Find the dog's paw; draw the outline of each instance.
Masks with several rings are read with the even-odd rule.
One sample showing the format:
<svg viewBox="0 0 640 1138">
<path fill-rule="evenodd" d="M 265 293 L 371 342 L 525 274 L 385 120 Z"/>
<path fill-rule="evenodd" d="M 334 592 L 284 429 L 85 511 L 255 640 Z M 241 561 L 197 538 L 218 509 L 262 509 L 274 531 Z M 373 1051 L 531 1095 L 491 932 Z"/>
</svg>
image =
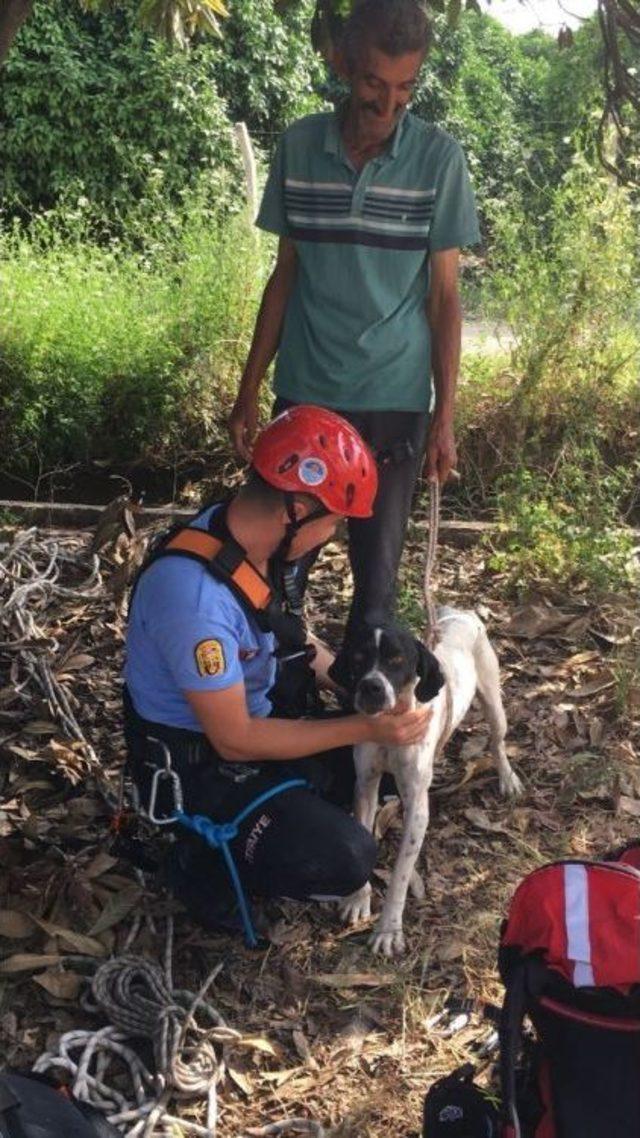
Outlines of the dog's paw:
<svg viewBox="0 0 640 1138">
<path fill-rule="evenodd" d="M 381 954 L 389 958 L 402 955 L 405 950 L 405 944 L 402 927 L 398 926 L 390 929 L 379 923 L 374 930 L 369 940 L 369 944 L 371 949 L 374 954 Z"/>
<path fill-rule="evenodd" d="M 371 885 L 367 882 L 365 885 L 339 903 L 339 909 L 340 915 L 344 923 L 355 925 L 370 918 L 371 912 Z"/>
<path fill-rule="evenodd" d="M 524 784 L 510 766 L 506 771 L 500 773 L 499 784 L 500 792 L 503 796 L 515 798 L 521 796 L 524 792 Z"/>
</svg>

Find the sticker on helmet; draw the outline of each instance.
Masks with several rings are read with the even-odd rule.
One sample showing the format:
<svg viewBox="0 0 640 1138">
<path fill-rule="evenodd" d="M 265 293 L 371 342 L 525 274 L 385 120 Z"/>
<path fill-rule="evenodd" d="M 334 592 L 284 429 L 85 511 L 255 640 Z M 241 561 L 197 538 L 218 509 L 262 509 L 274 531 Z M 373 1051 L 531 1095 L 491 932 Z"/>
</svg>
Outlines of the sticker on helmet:
<svg viewBox="0 0 640 1138">
<path fill-rule="evenodd" d="M 318 486 L 326 480 L 327 476 L 327 467 L 322 459 L 314 457 L 309 457 L 301 461 L 298 468 L 298 474 L 300 479 L 305 485 L 312 486 Z"/>
<path fill-rule="evenodd" d="M 226 664 L 222 645 L 218 639 L 209 639 L 198 642 L 194 651 L 196 666 L 200 676 L 215 676 L 223 674 L 226 668 Z"/>
</svg>

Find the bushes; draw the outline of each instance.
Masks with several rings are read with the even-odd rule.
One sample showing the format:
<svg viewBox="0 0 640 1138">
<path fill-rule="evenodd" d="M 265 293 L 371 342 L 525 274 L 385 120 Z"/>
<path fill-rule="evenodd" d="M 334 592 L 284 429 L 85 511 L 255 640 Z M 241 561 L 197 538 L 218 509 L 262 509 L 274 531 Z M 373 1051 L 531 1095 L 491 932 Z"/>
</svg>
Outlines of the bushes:
<svg viewBox="0 0 640 1138">
<path fill-rule="evenodd" d="M 496 217 L 496 240 L 488 283 L 495 312 L 508 320 L 516 342 L 507 368 L 503 362 L 489 374 L 484 360 L 472 381 L 462 386 L 460 409 L 465 441 L 465 461 L 478 501 L 490 485 L 490 499 L 502 524 L 502 538 L 493 564 L 511 572 L 515 582 L 540 578 L 585 583 L 590 587 L 620 586 L 638 572 L 630 553 L 632 542 L 621 529 L 631 509 L 637 509 L 638 439 L 640 432 L 640 301 L 637 247 L 637 209 L 629 195 L 578 157 L 553 197 L 553 207 L 544 227 L 515 213 Z"/>
<path fill-rule="evenodd" d="M 550 37 L 540 36 L 535 49 L 531 43 L 524 49 L 522 39 L 512 35 L 492 18 L 470 11 L 462 14 L 457 28 L 449 28 L 443 16 L 438 19 L 436 44 L 425 65 L 414 102 L 415 111 L 425 119 L 439 122 L 459 140 L 465 149 L 486 232 L 490 202 L 516 196 L 530 201 L 537 192 L 537 184 L 546 182 L 547 144 L 541 127 L 546 84 L 552 59 L 557 50 Z"/>
<path fill-rule="evenodd" d="M 99 229 L 122 232 L 130 223 L 131 210 L 155 216 L 203 183 L 219 207 L 234 207 L 242 193 L 242 166 L 232 134 L 231 122 L 244 118 L 266 146 L 288 121 L 321 105 L 311 89 L 324 70 L 309 41 L 310 0 L 277 14 L 272 0 L 246 0 L 232 5 L 222 41 L 204 38 L 187 52 L 175 50 L 140 30 L 134 22 L 134 5 L 96 15 L 83 12 L 77 0 L 40 0 L 19 35 L 4 68 L 0 96 L 0 131 L 3 137 L 0 195 L 5 211 L 22 209 L 22 216 L 86 197 L 94 207 Z"/>
<path fill-rule="evenodd" d="M 5 468 L 25 472 L 96 458 L 122 462 L 146 455 L 151 460 L 165 459 L 176 452 L 210 445 L 247 349 L 262 273 L 259 245 L 242 217 L 221 224 L 194 203 L 166 229 L 157 229 L 149 251 L 141 253 L 123 245 L 97 246 L 83 238 L 81 220 L 65 217 L 65 237 L 61 239 L 52 220 L 26 235 L 18 229 L 4 239 L 0 253 L 0 287 L 3 297 L 0 369 L 0 440 Z"/>
<path fill-rule="evenodd" d="M 501 531 L 489 562 L 492 568 L 505 572 L 517 587 L 526 591 L 535 582 L 545 581 L 604 592 L 626 588 L 639 579 L 634 533 L 622 525 L 623 506 L 640 471 L 640 466 L 607 465 L 595 444 L 581 447 L 574 444 L 565 446 L 556 470 L 551 475 L 522 465 L 500 479 L 496 494 Z"/>
<path fill-rule="evenodd" d="M 101 15 L 83 14 L 75 0 L 40 0 L 18 38 L 4 68 L 0 96 L 0 130 L 3 136 L 3 159 L 0 174 L 0 197 L 6 210 L 19 203 L 28 214 L 85 196 L 91 201 L 104 229 L 125 218 L 137 203 L 176 204 L 184 193 L 205 182 L 211 198 L 221 205 L 237 199 L 241 165 L 224 105 L 201 55 L 211 49 L 198 47 L 189 54 L 172 50 L 135 27 L 130 9 Z"/>
<path fill-rule="evenodd" d="M 294 119 L 323 107 L 322 101 L 315 92 L 322 86 L 325 68 L 310 43 L 310 26 L 315 0 L 299 0 L 294 4 L 278 4 L 271 0 L 239 0 L 229 6 L 229 17 L 224 23 L 224 37 L 214 54 L 213 71 L 218 89 L 225 98 L 233 119 L 246 121 L 250 130 L 266 149 L 270 149 L 277 135 Z"/>
</svg>

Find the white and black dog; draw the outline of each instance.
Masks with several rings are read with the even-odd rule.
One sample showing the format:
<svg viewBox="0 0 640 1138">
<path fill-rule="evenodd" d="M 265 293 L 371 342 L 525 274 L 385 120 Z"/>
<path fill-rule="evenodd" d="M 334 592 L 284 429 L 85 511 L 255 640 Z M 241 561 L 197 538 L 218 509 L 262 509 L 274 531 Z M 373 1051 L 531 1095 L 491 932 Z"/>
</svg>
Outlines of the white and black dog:
<svg viewBox="0 0 640 1138">
<path fill-rule="evenodd" d="M 379 785 L 383 771 L 393 774 L 404 808 L 404 824 L 401 843 L 380 916 L 370 940 L 373 950 L 390 956 L 404 952 L 402 922 L 408 887 L 420 898 L 424 895 L 422 883 L 413 872 L 429 822 L 429 793 L 435 758 L 447 738 L 464 718 L 476 691 L 481 699 L 490 729 L 490 748 L 497 769 L 501 794 L 514 796 L 522 793 L 522 786 L 507 758 L 504 743 L 507 725 L 501 697 L 498 661 L 481 619 L 475 613 L 443 608 L 438 610 L 439 641 L 433 653 L 409 633 L 395 626 L 368 626 L 343 649 L 341 681 L 351 690 L 357 711 L 370 716 L 402 706 L 429 703 L 433 711 L 424 740 L 420 744 L 396 747 L 367 743 L 354 747 L 357 782 L 354 809 L 355 817 L 372 831 L 378 800 Z M 340 905 L 344 919 L 354 924 L 370 916 L 371 886 L 367 884 Z"/>
</svg>

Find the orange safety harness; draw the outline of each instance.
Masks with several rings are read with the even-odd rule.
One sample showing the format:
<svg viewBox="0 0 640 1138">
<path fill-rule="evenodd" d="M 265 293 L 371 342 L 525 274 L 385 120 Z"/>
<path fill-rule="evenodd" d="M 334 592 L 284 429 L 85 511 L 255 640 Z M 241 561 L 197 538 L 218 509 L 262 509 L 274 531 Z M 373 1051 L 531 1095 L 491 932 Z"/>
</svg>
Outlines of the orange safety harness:
<svg viewBox="0 0 640 1138">
<path fill-rule="evenodd" d="M 193 524 L 204 510 L 195 515 L 190 524 L 180 523 L 162 535 L 150 551 L 137 576 L 132 590 L 130 606 L 142 574 L 159 559 L 174 556 L 186 557 L 203 565 L 212 576 L 226 585 L 244 608 L 255 620 L 262 632 L 273 632 L 279 645 L 275 655 L 280 662 L 303 657 L 310 661 L 315 654 L 315 648 L 307 644 L 303 619 L 289 606 L 286 612 L 273 585 L 249 560 L 244 549 L 229 532 L 226 523 L 225 503 L 210 516 L 207 530 L 196 528 Z"/>
</svg>

